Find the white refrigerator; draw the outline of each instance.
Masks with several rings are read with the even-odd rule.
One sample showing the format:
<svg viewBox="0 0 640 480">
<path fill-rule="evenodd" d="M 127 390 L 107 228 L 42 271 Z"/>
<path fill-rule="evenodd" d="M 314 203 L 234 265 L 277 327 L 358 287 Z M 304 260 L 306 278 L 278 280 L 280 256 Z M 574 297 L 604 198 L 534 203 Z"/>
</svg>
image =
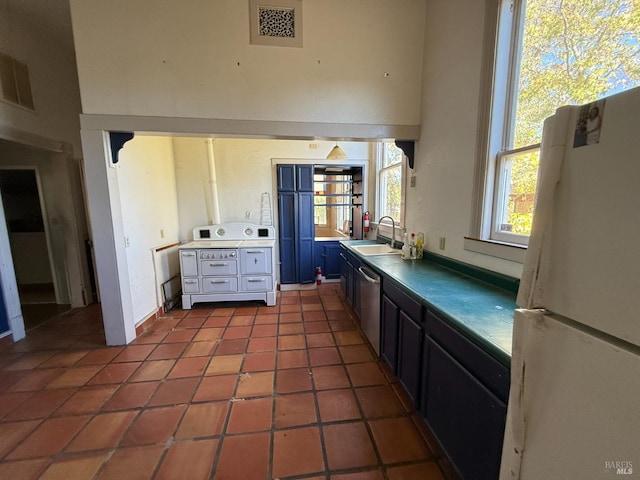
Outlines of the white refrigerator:
<svg viewBox="0 0 640 480">
<path fill-rule="evenodd" d="M 517 298 L 519 309 L 515 312 L 511 370 L 511 384 L 500 476 L 500 480 L 584 480 L 640 477 L 640 87 L 583 107 L 561 107 L 544 125 L 534 223 Z"/>
</svg>

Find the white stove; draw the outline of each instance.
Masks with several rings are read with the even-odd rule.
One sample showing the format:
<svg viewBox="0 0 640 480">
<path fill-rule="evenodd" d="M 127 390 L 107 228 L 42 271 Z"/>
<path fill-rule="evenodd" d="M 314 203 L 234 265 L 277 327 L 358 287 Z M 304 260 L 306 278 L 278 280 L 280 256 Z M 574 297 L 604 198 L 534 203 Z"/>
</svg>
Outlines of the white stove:
<svg viewBox="0 0 640 480">
<path fill-rule="evenodd" d="M 194 303 L 203 302 L 263 300 L 269 307 L 276 304 L 275 260 L 274 250 L 275 244 L 275 227 L 244 223 L 226 223 L 193 228 L 193 241 L 179 246 L 182 282 L 182 304 L 184 309 L 190 309 Z"/>
</svg>

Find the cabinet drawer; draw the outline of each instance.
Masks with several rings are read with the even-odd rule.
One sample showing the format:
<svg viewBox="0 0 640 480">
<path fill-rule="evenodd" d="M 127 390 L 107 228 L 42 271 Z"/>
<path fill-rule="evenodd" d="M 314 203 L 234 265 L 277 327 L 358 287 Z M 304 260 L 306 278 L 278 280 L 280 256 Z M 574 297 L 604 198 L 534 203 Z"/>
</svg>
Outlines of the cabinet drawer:
<svg viewBox="0 0 640 480">
<path fill-rule="evenodd" d="M 183 278 L 182 283 L 182 290 L 184 294 L 199 293 L 200 291 L 199 278 Z"/>
<path fill-rule="evenodd" d="M 237 274 L 237 264 L 236 260 L 201 260 L 201 271 L 203 276 L 210 275 L 232 275 Z"/>
<path fill-rule="evenodd" d="M 249 277 L 241 277 L 241 291 L 267 291 L 272 290 L 273 281 L 271 276 L 253 276 Z"/>
<path fill-rule="evenodd" d="M 417 300 L 385 277 L 383 281 L 383 293 L 390 299 L 403 311 L 416 322 L 420 322 L 422 318 L 422 306 L 421 302 Z"/>
<path fill-rule="evenodd" d="M 510 385 L 510 374 L 509 369 L 462 334 L 428 309 L 426 316 L 426 325 L 427 335 L 436 341 L 462 365 L 503 401 L 507 402 Z"/>
<path fill-rule="evenodd" d="M 203 293 L 217 293 L 236 292 L 238 289 L 238 285 L 237 278 L 202 278 L 202 289 Z"/>
</svg>

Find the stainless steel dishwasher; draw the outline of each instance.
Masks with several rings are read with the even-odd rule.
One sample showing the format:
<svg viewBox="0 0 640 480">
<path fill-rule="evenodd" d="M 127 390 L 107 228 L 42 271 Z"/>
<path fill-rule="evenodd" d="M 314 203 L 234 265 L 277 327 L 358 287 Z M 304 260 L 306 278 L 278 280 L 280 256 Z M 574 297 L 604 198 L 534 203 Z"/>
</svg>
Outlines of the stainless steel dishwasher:
<svg viewBox="0 0 640 480">
<path fill-rule="evenodd" d="M 358 272 L 362 279 L 360 282 L 361 308 L 361 327 L 366 336 L 377 354 L 379 354 L 380 346 L 380 291 L 381 287 L 380 276 L 365 266 L 358 267 Z"/>
</svg>

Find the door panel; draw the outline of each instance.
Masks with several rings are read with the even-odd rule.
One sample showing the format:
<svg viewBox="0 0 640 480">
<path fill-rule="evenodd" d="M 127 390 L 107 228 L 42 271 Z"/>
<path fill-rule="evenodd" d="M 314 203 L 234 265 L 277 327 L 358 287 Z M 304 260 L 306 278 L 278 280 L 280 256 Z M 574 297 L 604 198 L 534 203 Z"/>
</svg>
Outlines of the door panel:
<svg viewBox="0 0 640 480">
<path fill-rule="evenodd" d="M 298 247 L 298 277 L 299 283 L 310 283 L 315 281 L 314 248 L 315 238 L 315 229 L 313 213 L 314 205 L 314 196 L 313 192 L 300 192 L 298 195 L 298 241 L 296 242 Z"/>
<path fill-rule="evenodd" d="M 296 189 L 296 172 L 295 165 L 278 165 L 278 191 L 294 192 Z"/>
<path fill-rule="evenodd" d="M 314 192 L 314 184 L 313 180 L 314 172 L 314 165 L 298 165 L 297 168 L 297 192 Z"/>
<path fill-rule="evenodd" d="M 293 192 L 282 192 L 278 194 L 279 214 L 279 234 L 280 270 L 280 282 L 283 284 L 297 283 L 296 260 L 296 238 L 295 231 L 296 203 L 297 194 Z"/>
</svg>

